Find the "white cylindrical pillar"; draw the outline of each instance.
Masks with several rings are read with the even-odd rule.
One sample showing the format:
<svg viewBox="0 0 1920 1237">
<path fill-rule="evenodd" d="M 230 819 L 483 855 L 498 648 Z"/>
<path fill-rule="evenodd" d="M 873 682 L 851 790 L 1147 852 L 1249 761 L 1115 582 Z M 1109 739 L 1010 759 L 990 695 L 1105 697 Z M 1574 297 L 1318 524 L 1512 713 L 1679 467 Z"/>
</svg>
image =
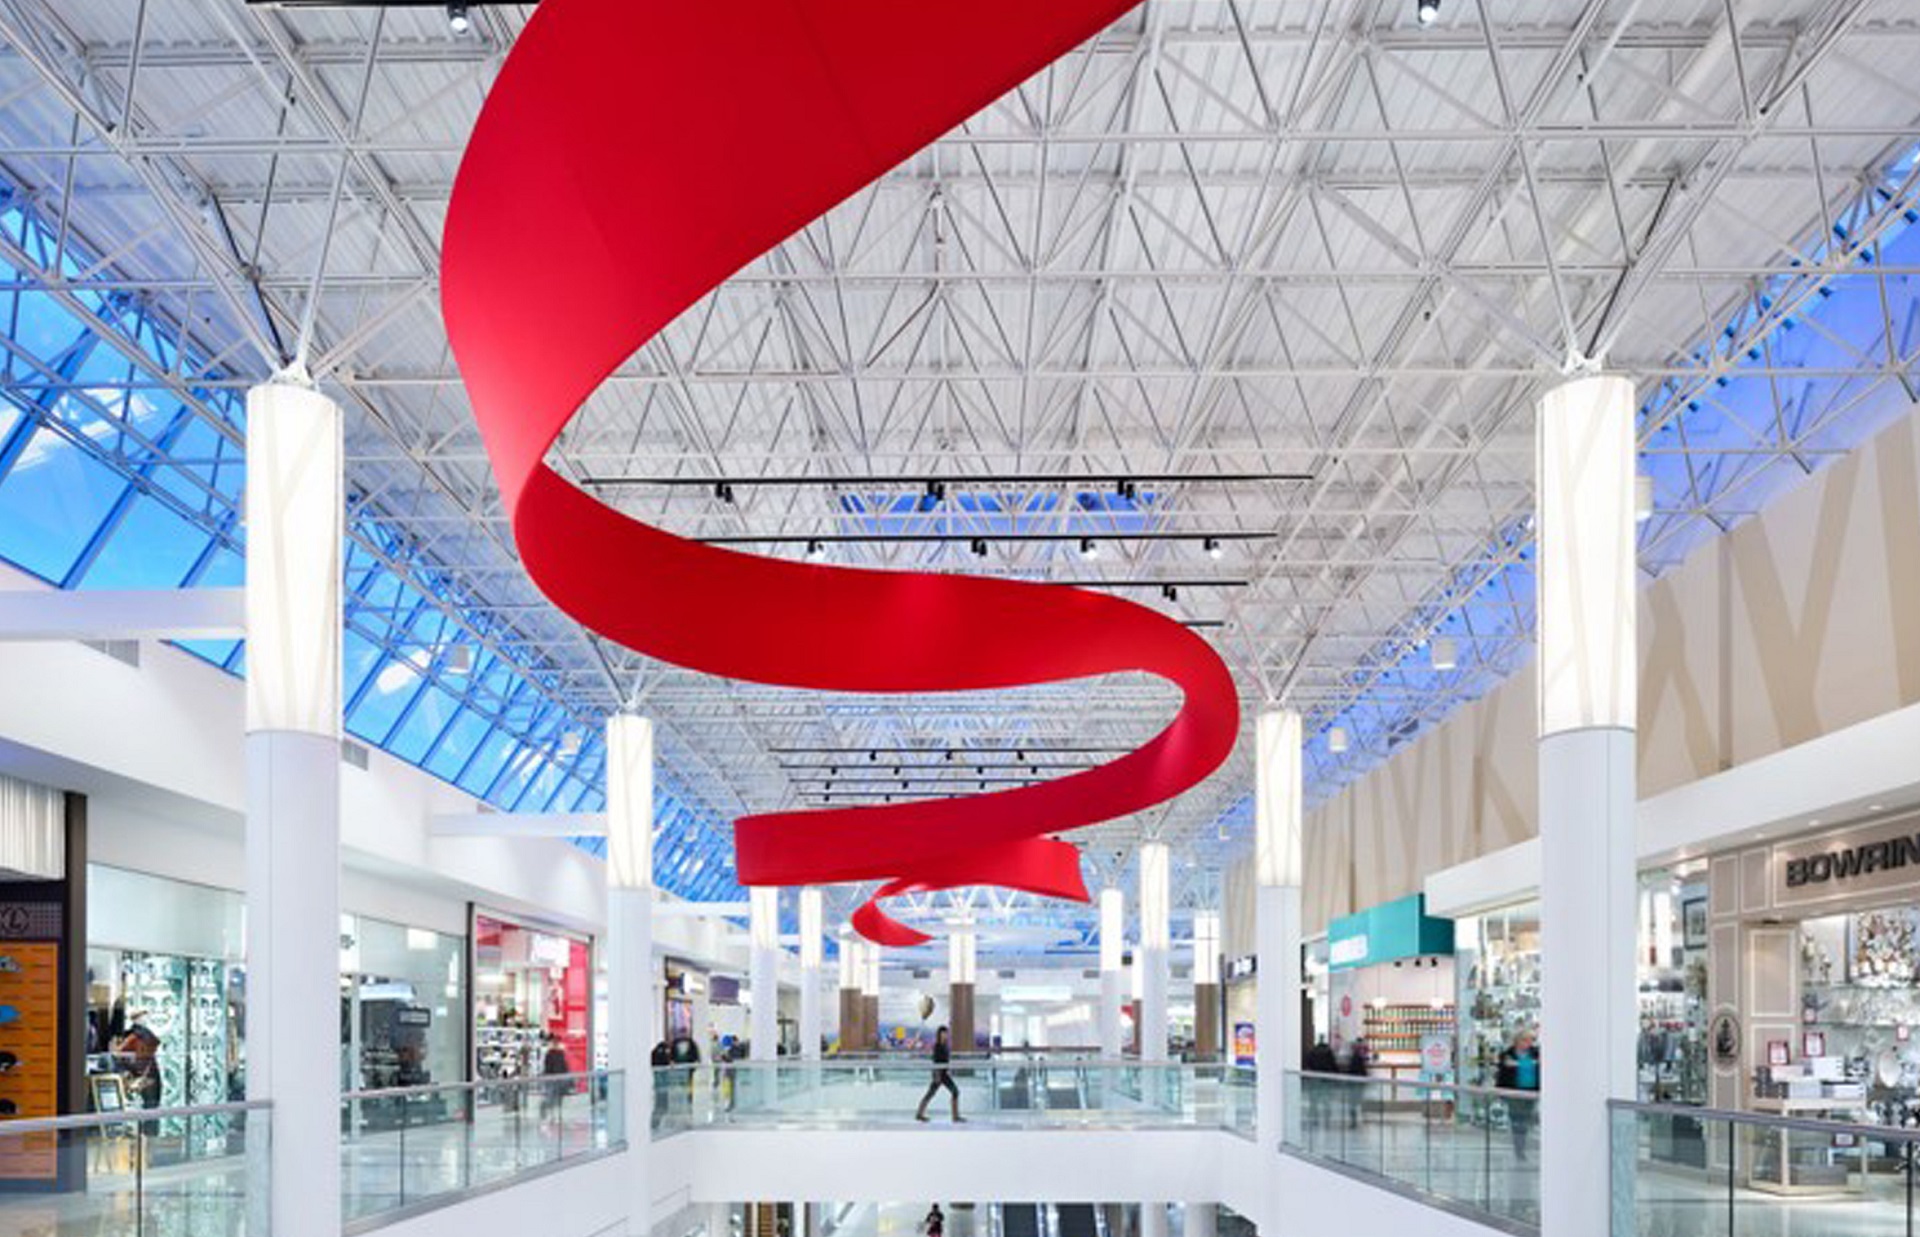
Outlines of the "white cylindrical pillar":
<svg viewBox="0 0 1920 1237">
<path fill-rule="evenodd" d="M 1168 1237 L 1169 1229 L 1169 1206 L 1163 1202 L 1142 1202 L 1141 1207 L 1140 1237 Z"/>
<path fill-rule="evenodd" d="M 1119 1058 L 1123 1051 L 1123 1007 L 1128 998 L 1127 980 L 1125 974 L 1124 893 L 1118 888 L 1105 888 L 1099 894 L 1100 1004 L 1097 1021 L 1101 1057 L 1111 1060 Z"/>
<path fill-rule="evenodd" d="M 337 404 L 290 375 L 251 389 L 247 401 L 246 482 L 246 911 L 248 977 L 247 1088 L 249 1098 L 273 1101 L 271 1124 L 263 1117 L 249 1153 L 265 1159 L 279 1187 L 259 1206 L 281 1237 L 338 1237 L 341 1226 L 339 867 L 343 480 L 342 416 Z"/>
<path fill-rule="evenodd" d="M 749 982 L 751 1009 L 749 1056 L 753 1061 L 772 1061 L 777 1057 L 778 1037 L 779 888 L 775 886 L 754 886 L 749 891 L 749 929 L 750 933 Z"/>
<path fill-rule="evenodd" d="M 955 928 L 949 937 L 949 997 L 948 1022 L 952 1050 L 956 1053 L 972 1053 L 975 1048 L 975 1002 L 977 967 L 977 937 L 970 919 Z"/>
<path fill-rule="evenodd" d="M 608 910 L 608 1065 L 623 1074 L 623 1109 L 630 1167 L 622 1179 L 626 1183 L 629 1230 L 643 1232 L 651 1225 L 648 1169 L 654 1097 L 651 1051 L 657 1035 L 652 930 L 653 925 L 654 727 L 650 718 L 618 713 L 605 722 Z"/>
<path fill-rule="evenodd" d="M 1185 1227 L 1183 1237 L 1216 1237 L 1218 1228 L 1218 1206 L 1212 1203 L 1187 1203 L 1184 1208 Z"/>
<path fill-rule="evenodd" d="M 1221 1057 L 1220 956 L 1220 915 L 1213 910 L 1196 910 L 1193 917 L 1193 956 L 1191 969 L 1195 1015 L 1194 1020 L 1194 1061 L 1216 1062 Z"/>
<path fill-rule="evenodd" d="M 877 1050 L 881 1033 L 879 1015 L 882 977 L 882 961 L 880 945 L 862 940 L 861 947 L 863 1017 L 862 1024 L 866 1041 L 865 1051 Z"/>
<path fill-rule="evenodd" d="M 1139 964 L 1141 971 L 1140 1058 L 1144 1061 L 1163 1061 L 1167 1059 L 1169 1026 L 1168 1005 L 1170 930 L 1170 852 L 1164 843 L 1150 842 L 1139 848 L 1141 942 Z"/>
<path fill-rule="evenodd" d="M 1636 874 L 1634 838 L 1637 681 L 1635 554 L 1635 404 L 1633 384 L 1615 375 L 1568 380 L 1542 397 L 1537 424 L 1539 731 L 1542 952 L 1541 1230 L 1543 1237 L 1574 1237 L 1604 1230 L 1609 1218 L 1609 1098 L 1634 1098 L 1636 1051 Z"/>
<path fill-rule="evenodd" d="M 1300 715 L 1289 710 L 1262 713 L 1257 720 L 1255 757 L 1256 801 L 1256 1129 L 1261 1145 L 1273 1148 L 1286 1136 L 1285 1071 L 1300 1069 L 1302 1058 L 1300 1011 L 1302 911 L 1302 725 Z"/>
<path fill-rule="evenodd" d="M 800 890 L 798 918 L 799 925 L 800 995 L 799 1020 L 800 1055 L 803 1060 L 819 1060 L 822 1052 L 823 1016 L 824 910 L 822 891 L 816 887 Z"/>
</svg>

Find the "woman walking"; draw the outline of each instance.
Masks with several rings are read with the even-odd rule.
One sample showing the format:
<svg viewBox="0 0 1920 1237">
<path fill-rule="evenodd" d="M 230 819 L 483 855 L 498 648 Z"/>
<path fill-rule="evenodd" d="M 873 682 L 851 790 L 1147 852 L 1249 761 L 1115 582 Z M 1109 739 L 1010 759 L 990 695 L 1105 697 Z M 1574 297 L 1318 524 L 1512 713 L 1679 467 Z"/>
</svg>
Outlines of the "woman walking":
<svg viewBox="0 0 1920 1237">
<path fill-rule="evenodd" d="M 948 1027 L 942 1026 L 937 1030 L 935 1043 L 932 1050 L 933 1078 L 916 1111 L 916 1121 L 928 1122 L 927 1106 L 943 1086 L 949 1091 L 951 1098 L 952 1120 L 957 1123 L 962 1123 L 966 1120 L 960 1114 L 960 1095 L 949 1069 L 951 1054 Z"/>
</svg>

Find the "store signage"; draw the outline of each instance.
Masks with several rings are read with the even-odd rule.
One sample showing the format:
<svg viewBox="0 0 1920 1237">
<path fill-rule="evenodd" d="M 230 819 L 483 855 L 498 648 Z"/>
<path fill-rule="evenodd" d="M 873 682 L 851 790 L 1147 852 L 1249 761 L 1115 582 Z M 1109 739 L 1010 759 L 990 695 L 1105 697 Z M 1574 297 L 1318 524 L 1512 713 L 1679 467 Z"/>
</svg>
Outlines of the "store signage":
<svg viewBox="0 0 1920 1237">
<path fill-rule="evenodd" d="M 56 902 L 0 902 L 0 939 L 15 940 L 59 940 L 62 936 L 62 906 Z"/>
<path fill-rule="evenodd" d="M 1229 980 L 1238 980 L 1250 977 L 1257 973 L 1257 956 L 1249 955 L 1229 960 L 1226 967 L 1226 975 Z"/>
<path fill-rule="evenodd" d="M 1920 884 L 1920 835 L 1913 817 L 1840 832 L 1777 846 L 1772 850 L 1776 874 L 1776 902 L 1783 905 L 1823 901 Z"/>
<path fill-rule="evenodd" d="M 1367 935 L 1361 934 L 1332 942 L 1329 947 L 1329 958 L 1331 965 L 1338 966 L 1357 965 L 1366 961 L 1369 951 L 1369 941 Z"/>
</svg>

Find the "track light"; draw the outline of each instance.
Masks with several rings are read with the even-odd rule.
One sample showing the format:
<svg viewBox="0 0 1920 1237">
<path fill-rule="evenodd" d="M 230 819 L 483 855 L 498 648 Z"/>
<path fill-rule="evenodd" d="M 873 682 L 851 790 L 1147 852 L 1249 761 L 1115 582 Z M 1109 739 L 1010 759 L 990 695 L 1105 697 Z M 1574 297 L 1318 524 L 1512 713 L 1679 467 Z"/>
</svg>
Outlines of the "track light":
<svg viewBox="0 0 1920 1237">
<path fill-rule="evenodd" d="M 1455 669 L 1457 665 L 1457 646 L 1455 640 L 1449 637 L 1435 637 L 1430 643 L 1430 659 L 1432 668 L 1436 671 L 1447 671 Z"/>
<path fill-rule="evenodd" d="M 1127 479 L 1121 479 L 1116 482 L 1115 490 L 1118 497 L 1131 502 L 1137 497 L 1137 486 L 1134 481 Z"/>
<path fill-rule="evenodd" d="M 447 4 L 446 9 L 449 27 L 454 35 L 464 35 L 471 29 L 471 22 L 468 5 L 464 3 L 455 2 Z"/>
<path fill-rule="evenodd" d="M 1170 602 L 1177 602 L 1179 596 L 1177 587 L 1170 584 L 1162 585 L 1161 592 L 1164 599 Z"/>
<path fill-rule="evenodd" d="M 1016 750 L 1016 758 L 1017 762 L 1024 763 L 1026 759 L 1024 750 Z"/>
<path fill-rule="evenodd" d="M 1091 561 L 1097 559 L 1099 552 L 1097 544 L 1092 538 L 1082 538 L 1079 543 L 1079 556 L 1086 561 Z"/>
<path fill-rule="evenodd" d="M 926 485 L 926 493 L 929 498 L 936 502 L 944 501 L 947 495 L 947 486 L 945 482 L 937 479 L 928 481 Z"/>
<path fill-rule="evenodd" d="M 817 563 L 823 561 L 827 555 L 824 544 L 818 540 L 811 540 L 807 543 L 806 556 L 808 561 Z"/>
<path fill-rule="evenodd" d="M 1433 24 L 1439 18 L 1440 0 L 1417 0 L 1416 16 L 1420 25 L 1425 26 Z"/>
<path fill-rule="evenodd" d="M 1327 739 L 1328 750 L 1332 753 L 1337 754 L 1345 753 L 1349 749 L 1350 743 L 1348 732 L 1344 727 L 1336 726 L 1329 729 Z"/>
<path fill-rule="evenodd" d="M 730 483 L 722 481 L 715 484 L 713 493 L 717 500 L 731 504 L 736 500 L 733 488 Z"/>
<path fill-rule="evenodd" d="M 1222 558 L 1223 550 L 1219 539 L 1212 537 L 1208 537 L 1203 540 L 1203 549 L 1210 558 L 1217 561 Z"/>
<path fill-rule="evenodd" d="M 985 539 L 975 538 L 970 543 L 970 548 L 972 552 L 976 557 L 985 558 L 988 554 L 988 548 Z"/>
</svg>

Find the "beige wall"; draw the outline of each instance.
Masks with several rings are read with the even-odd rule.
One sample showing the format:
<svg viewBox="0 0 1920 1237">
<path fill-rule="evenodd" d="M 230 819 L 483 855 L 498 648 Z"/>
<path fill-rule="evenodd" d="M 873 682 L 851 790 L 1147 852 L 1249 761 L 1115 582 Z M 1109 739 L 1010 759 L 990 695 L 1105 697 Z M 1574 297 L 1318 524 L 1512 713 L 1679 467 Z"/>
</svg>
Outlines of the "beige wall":
<svg viewBox="0 0 1920 1237">
<path fill-rule="evenodd" d="M 1641 596 L 1640 793 L 1648 796 L 1920 700 L 1920 419 L 1911 413 L 1857 450 L 1778 498 L 1760 515 L 1701 546 L 1680 566 L 1643 588 Z M 1536 829 L 1534 676 L 1530 666 L 1453 716 L 1306 817 L 1305 921 L 1311 933 L 1335 916 L 1414 892 L 1427 874 L 1528 838 Z"/>
</svg>

